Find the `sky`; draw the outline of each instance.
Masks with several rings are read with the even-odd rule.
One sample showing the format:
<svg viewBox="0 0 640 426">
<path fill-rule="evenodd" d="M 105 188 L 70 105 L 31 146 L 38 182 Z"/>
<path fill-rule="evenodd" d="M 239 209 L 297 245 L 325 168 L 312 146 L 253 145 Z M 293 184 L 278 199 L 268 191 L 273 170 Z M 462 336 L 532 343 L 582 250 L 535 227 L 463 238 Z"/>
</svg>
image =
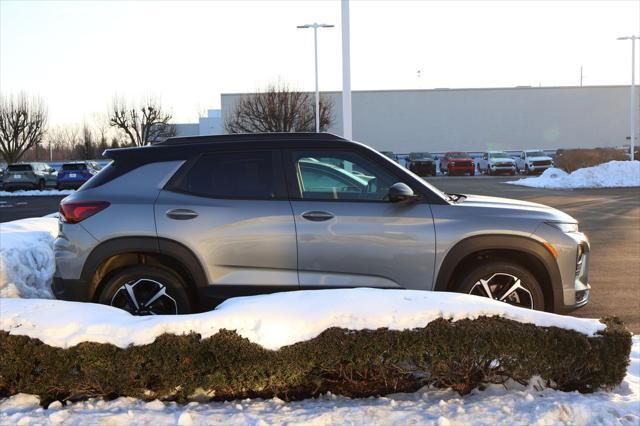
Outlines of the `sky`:
<svg viewBox="0 0 640 426">
<path fill-rule="evenodd" d="M 299 30 L 295 26 L 314 22 L 334 24 L 335 28 L 319 29 L 318 44 L 320 90 L 342 90 L 340 1 L 312 1 L 32 1 L 0 0 L 0 92 L 9 93 L 23 92 L 41 97 L 47 103 L 51 125 L 73 124 L 92 119 L 96 113 L 106 113 L 114 95 L 133 100 L 154 96 L 172 111 L 176 122 L 197 122 L 197 115 L 208 108 L 220 108 L 220 93 L 254 92 L 279 79 L 300 90 L 314 90 L 313 30 Z M 629 84 L 631 76 L 631 41 L 616 41 L 616 37 L 640 33 L 640 1 L 350 1 L 351 28 L 351 76 L 352 90 L 408 89 L 579 85 L 582 65 L 585 85 Z"/>
</svg>

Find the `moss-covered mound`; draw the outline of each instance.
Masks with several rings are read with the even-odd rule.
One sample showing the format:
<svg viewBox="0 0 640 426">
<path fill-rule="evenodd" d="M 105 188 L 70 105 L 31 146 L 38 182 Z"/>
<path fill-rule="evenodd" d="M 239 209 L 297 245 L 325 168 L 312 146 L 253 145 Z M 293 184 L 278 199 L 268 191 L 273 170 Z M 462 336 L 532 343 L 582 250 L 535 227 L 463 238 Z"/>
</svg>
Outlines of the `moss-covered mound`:
<svg viewBox="0 0 640 426">
<path fill-rule="evenodd" d="M 109 344 L 83 343 L 68 349 L 51 347 L 36 339 L 0 332 L 0 397 L 22 392 L 39 395 L 44 405 L 55 399 L 61 400 L 100 396 L 109 398 L 119 396 L 178 401 L 278 396 L 283 399 L 300 399 L 328 392 L 347 396 L 360 397 L 415 390 L 427 384 L 452 388 L 464 395 L 484 383 L 499 383 L 509 379 L 524 383 L 534 376 L 540 376 L 551 387 L 562 390 L 586 392 L 614 387 L 623 380 L 629 359 L 631 335 L 617 319 L 604 319 L 607 329 L 598 336 L 589 337 L 577 332 L 553 327 L 545 328 L 496 317 L 483 317 L 473 320 L 437 320 L 420 329 L 398 331 L 385 329 L 355 331 L 333 328 L 312 339 L 271 352 L 231 331 L 222 331 L 207 339 L 200 339 L 199 335 L 162 335 L 151 344 L 123 349 Z"/>
</svg>

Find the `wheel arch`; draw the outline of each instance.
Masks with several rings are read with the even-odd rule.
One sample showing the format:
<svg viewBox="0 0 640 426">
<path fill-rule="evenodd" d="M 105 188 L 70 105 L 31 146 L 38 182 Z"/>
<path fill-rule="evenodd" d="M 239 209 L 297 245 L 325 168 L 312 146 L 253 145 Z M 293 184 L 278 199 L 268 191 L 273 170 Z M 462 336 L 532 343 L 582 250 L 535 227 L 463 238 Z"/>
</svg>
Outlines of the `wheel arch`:
<svg viewBox="0 0 640 426">
<path fill-rule="evenodd" d="M 96 300 L 102 286 L 110 274 L 128 266 L 144 264 L 167 268 L 181 275 L 187 284 L 187 289 L 196 307 L 201 306 L 197 299 L 198 289 L 208 284 L 204 269 L 192 251 L 185 246 L 172 240 L 141 236 L 139 237 L 123 237 L 111 239 L 103 242 L 94 248 L 87 258 L 81 273 L 81 277 L 89 286 L 89 292 L 90 300 Z"/>
<path fill-rule="evenodd" d="M 463 273 L 465 267 L 473 263 L 481 262 L 484 258 L 491 257 L 514 261 L 529 269 L 536 277 L 542 286 L 545 299 L 545 306 L 548 311 L 556 311 L 562 299 L 562 281 L 560 272 L 555 258 L 543 244 L 531 238 L 512 235 L 491 234 L 468 237 L 455 244 L 447 253 L 439 268 L 434 288 L 437 291 L 451 291 L 457 275 Z"/>
</svg>

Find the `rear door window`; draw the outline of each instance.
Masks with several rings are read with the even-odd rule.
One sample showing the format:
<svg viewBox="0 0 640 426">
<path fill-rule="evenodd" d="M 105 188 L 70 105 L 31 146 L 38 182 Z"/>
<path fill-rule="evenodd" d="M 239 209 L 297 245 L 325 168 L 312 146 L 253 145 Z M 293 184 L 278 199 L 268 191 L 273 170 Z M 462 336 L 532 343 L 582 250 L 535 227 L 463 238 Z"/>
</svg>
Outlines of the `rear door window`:
<svg viewBox="0 0 640 426">
<path fill-rule="evenodd" d="M 278 182 L 282 179 L 281 167 L 274 167 L 276 153 L 272 151 L 246 151 L 242 152 L 210 153 L 201 156 L 172 182 L 170 182 L 167 189 L 194 195 L 212 198 L 259 199 L 268 200 L 278 198 L 278 194 L 284 190 L 277 190 L 285 185 Z"/>
</svg>

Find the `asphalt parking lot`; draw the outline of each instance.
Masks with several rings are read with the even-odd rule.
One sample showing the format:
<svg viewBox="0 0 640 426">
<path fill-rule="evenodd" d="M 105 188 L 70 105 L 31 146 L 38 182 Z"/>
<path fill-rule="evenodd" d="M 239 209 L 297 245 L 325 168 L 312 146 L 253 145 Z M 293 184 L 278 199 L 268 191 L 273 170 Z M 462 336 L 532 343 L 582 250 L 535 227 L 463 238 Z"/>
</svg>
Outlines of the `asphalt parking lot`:
<svg viewBox="0 0 640 426">
<path fill-rule="evenodd" d="M 592 288 L 590 304 L 574 313 L 578 317 L 599 317 L 615 315 L 621 318 L 634 333 L 640 333 L 640 188 L 565 190 L 547 190 L 508 185 L 503 183 L 513 177 L 479 177 L 434 177 L 426 180 L 445 191 L 456 193 L 470 193 L 520 199 L 541 203 L 563 210 L 580 221 L 581 230 L 589 237 L 592 247 L 590 278 Z M 0 222 L 29 217 L 42 216 L 57 211 L 59 201 L 64 197 L 0 197 Z"/>
</svg>

